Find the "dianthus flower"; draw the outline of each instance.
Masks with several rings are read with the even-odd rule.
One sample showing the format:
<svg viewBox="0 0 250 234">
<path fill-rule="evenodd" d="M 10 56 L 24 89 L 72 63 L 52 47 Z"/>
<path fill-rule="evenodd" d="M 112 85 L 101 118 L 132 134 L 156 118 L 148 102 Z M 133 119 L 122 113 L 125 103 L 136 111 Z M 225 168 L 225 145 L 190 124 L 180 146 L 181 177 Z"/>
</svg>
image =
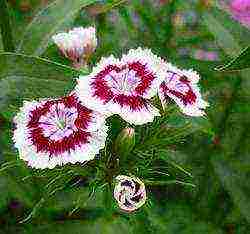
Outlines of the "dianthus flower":
<svg viewBox="0 0 250 234">
<path fill-rule="evenodd" d="M 240 22 L 245 25 L 245 26 L 250 27 L 250 1 L 248 0 L 231 0 L 229 4 L 229 10 L 233 17 Z"/>
<path fill-rule="evenodd" d="M 64 33 L 59 33 L 53 36 L 52 38 L 53 40 L 59 48 L 63 55 L 71 60 L 76 68 L 81 68 L 86 63 L 89 56 L 93 53 L 96 48 L 97 44 L 96 32 L 94 27 L 82 28 L 84 27 L 79 27 L 71 30 L 67 33 L 63 32 Z"/>
<path fill-rule="evenodd" d="M 145 203 L 146 199 L 146 192 L 144 183 L 138 178 L 134 177 L 131 177 L 123 175 L 120 175 L 115 178 L 116 182 L 115 188 L 114 191 L 114 197 L 118 203 L 119 207 L 123 210 L 129 212 L 135 211 L 136 210 L 141 207 Z"/>
<path fill-rule="evenodd" d="M 15 117 L 14 120 L 16 127 L 13 138 L 15 145 L 19 152 L 20 158 L 26 161 L 29 166 L 42 169 L 47 168 L 53 168 L 57 165 L 63 165 L 68 163 L 85 162 L 94 158 L 95 155 L 98 154 L 99 150 L 104 147 L 107 134 L 107 128 L 105 124 L 105 120 L 102 115 L 81 105 L 75 95 L 73 93 L 68 96 L 57 99 L 45 99 L 41 101 L 25 101 L 23 106 Z"/>
<path fill-rule="evenodd" d="M 87 76 L 80 76 L 78 80 L 78 84 L 76 88 L 77 95 L 83 104 L 92 109 L 97 110 L 109 116 L 113 114 L 118 114 L 127 122 L 138 125 L 153 121 L 154 117 L 159 115 L 159 111 L 148 100 L 157 94 L 157 89 L 164 77 L 160 69 L 164 61 L 155 55 L 148 49 L 139 49 L 131 49 L 127 54 L 122 56 L 121 60 L 117 59 L 113 56 L 106 58 L 102 58 L 98 65 L 93 70 L 91 74 Z"/>
<path fill-rule="evenodd" d="M 199 82 L 200 77 L 198 73 L 192 70 L 181 70 L 174 66 L 169 63 L 162 69 L 165 70 L 165 79 L 159 87 L 159 95 L 163 106 L 166 104 L 168 97 L 174 100 L 184 114 L 191 116 L 201 116 L 205 115 L 204 109 L 210 105 L 202 99 L 198 85 L 198 80 Z"/>
</svg>

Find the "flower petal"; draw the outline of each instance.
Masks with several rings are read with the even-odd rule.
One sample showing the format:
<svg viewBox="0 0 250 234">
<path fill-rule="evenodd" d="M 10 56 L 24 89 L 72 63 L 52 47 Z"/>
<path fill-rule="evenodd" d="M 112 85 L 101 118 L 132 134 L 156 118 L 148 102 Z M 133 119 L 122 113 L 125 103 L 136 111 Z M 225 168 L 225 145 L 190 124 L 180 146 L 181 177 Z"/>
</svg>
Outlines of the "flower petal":
<svg viewBox="0 0 250 234">
<path fill-rule="evenodd" d="M 59 33 L 53 36 L 52 35 L 52 39 L 57 46 L 58 46 L 60 50 L 64 55 L 66 57 L 73 61 L 74 65 L 81 65 L 82 60 L 86 57 L 87 57 L 92 53 L 93 53 L 97 45 L 97 41 L 95 28 L 94 27 L 82 28 L 84 27 L 79 27 L 72 30 L 71 29 L 68 33 L 62 32 L 64 33 Z"/>
<path fill-rule="evenodd" d="M 145 185 L 144 184 L 140 179 L 133 176 L 131 177 L 123 175 L 120 175 L 115 178 L 116 182 L 116 184 L 114 190 L 114 197 L 118 203 L 119 207 L 123 210 L 127 212 L 132 212 L 136 210 L 141 207 L 145 203 L 147 198 L 146 195 Z"/>
<path fill-rule="evenodd" d="M 161 69 L 166 63 L 163 59 L 159 57 L 152 53 L 153 52 L 149 49 L 144 49 L 140 47 L 136 49 L 130 49 L 128 53 L 128 54 L 122 56 L 121 62 L 124 63 L 129 63 L 138 62 L 145 66 L 148 73 L 152 73 L 155 77 L 147 88 L 144 89 L 145 93 L 143 93 L 143 97 L 147 98 L 151 98 L 157 94 L 157 90 L 161 82 L 164 80 L 165 76 Z"/>
<path fill-rule="evenodd" d="M 152 105 L 148 103 L 146 103 L 143 107 L 137 110 L 135 108 L 134 110 L 129 107 L 123 107 L 121 112 L 120 115 L 124 120 L 131 124 L 140 125 L 151 122 L 153 122 L 154 118 L 155 117 L 160 116 L 159 110 Z"/>
<path fill-rule="evenodd" d="M 161 101 L 164 106 L 168 97 L 174 100 L 184 114 L 191 116 L 201 116 L 205 115 L 204 109 L 210 105 L 207 102 L 203 100 L 198 86 L 198 82 L 200 78 L 199 74 L 192 70 L 182 70 L 177 68 L 170 64 L 166 64 L 168 65 L 164 67 L 165 73 L 165 79 L 160 86 L 159 90 L 159 94 Z"/>
<path fill-rule="evenodd" d="M 63 165 L 69 163 L 84 162 L 93 159 L 100 149 L 104 147 L 108 129 L 105 123 L 105 119 L 103 115 L 99 113 L 82 106 L 74 95 L 69 96 L 57 99 L 47 99 L 40 101 L 25 102 L 19 113 L 15 116 L 14 121 L 16 128 L 14 131 L 13 139 L 15 143 L 15 147 L 18 149 L 20 158 L 26 161 L 29 166 L 42 169 L 47 168 L 53 168 L 57 165 Z M 51 124 L 54 127 L 50 128 Z"/>
<path fill-rule="evenodd" d="M 149 103 L 148 99 L 156 94 L 159 86 L 162 81 L 163 73 L 160 68 L 163 61 L 152 53 L 150 50 L 138 48 L 137 50 L 130 50 L 128 55 L 124 55 L 120 61 L 113 56 L 107 58 L 103 58 L 93 70 L 91 74 L 87 76 L 80 76 L 76 88 L 76 92 L 81 102 L 86 106 L 94 110 L 97 110 L 108 116 L 114 114 L 118 114 L 127 121 L 133 124 L 143 124 L 153 120 L 155 116 L 159 116 L 159 111 Z"/>
</svg>

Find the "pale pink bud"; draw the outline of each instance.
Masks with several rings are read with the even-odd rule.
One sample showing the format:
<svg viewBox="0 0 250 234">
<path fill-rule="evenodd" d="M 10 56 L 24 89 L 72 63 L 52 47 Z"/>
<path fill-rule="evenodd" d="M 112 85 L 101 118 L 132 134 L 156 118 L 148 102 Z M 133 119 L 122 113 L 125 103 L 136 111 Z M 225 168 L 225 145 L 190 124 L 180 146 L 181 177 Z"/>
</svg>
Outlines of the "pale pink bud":
<svg viewBox="0 0 250 234">
<path fill-rule="evenodd" d="M 52 38 L 55 43 L 59 48 L 63 55 L 71 60 L 76 68 L 80 68 L 86 64 L 87 62 L 88 57 L 95 51 L 97 44 L 96 31 L 94 27 L 82 28 L 84 27 L 79 27 L 71 30 L 67 33 L 63 32 L 64 33 L 59 33 L 53 36 Z"/>
</svg>

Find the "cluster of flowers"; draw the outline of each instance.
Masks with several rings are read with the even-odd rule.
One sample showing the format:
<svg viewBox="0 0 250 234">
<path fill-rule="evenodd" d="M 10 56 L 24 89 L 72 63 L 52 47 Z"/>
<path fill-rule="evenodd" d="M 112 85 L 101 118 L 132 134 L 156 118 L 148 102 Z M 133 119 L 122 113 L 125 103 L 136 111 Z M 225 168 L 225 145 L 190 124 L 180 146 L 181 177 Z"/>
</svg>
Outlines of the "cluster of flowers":
<svg viewBox="0 0 250 234">
<path fill-rule="evenodd" d="M 130 124 L 139 125 L 153 121 L 155 116 L 160 116 L 159 110 L 151 103 L 150 99 L 158 94 L 164 106 L 169 97 L 175 101 L 183 113 L 192 116 L 201 116 L 205 114 L 204 110 L 209 104 L 202 99 L 198 86 L 199 76 L 194 70 L 181 70 L 153 54 L 149 49 L 136 48 L 131 50 L 120 59 L 110 56 L 102 59 L 88 76 L 78 76 L 76 88 L 67 96 L 54 99 L 43 99 L 39 101 L 25 101 L 19 112 L 14 119 L 16 127 L 13 138 L 21 159 L 25 160 L 29 166 L 39 169 L 52 168 L 70 163 L 85 162 L 93 159 L 105 145 L 108 128 L 105 124 L 105 119 L 113 114 L 117 114 Z M 86 65 L 86 58 L 95 50 L 97 43 L 94 28 L 77 28 L 67 33 L 60 33 L 52 37 L 63 55 L 72 60 L 74 66 L 78 68 Z M 143 204 L 146 197 L 145 188 L 142 182 L 137 178 L 122 176 L 118 176 L 116 181 L 119 181 L 114 192 L 114 196 L 122 209 L 130 211 Z"/>
</svg>

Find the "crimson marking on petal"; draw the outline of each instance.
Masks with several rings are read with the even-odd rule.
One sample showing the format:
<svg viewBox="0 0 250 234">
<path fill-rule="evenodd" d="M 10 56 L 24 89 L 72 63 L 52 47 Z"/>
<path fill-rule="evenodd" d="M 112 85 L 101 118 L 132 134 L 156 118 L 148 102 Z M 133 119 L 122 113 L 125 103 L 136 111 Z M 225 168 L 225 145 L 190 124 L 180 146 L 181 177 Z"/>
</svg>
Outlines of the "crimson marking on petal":
<svg viewBox="0 0 250 234">
<path fill-rule="evenodd" d="M 136 92 L 140 95 L 143 95 L 148 88 L 149 88 L 152 83 L 152 81 L 156 78 L 154 74 L 146 69 L 146 65 L 143 65 L 139 62 L 135 62 L 130 64 L 129 65 L 129 69 L 136 71 L 137 75 L 141 78 L 141 83 L 135 88 Z"/>
<path fill-rule="evenodd" d="M 166 98 L 168 93 L 169 93 L 173 95 L 182 100 L 183 104 L 186 105 L 195 103 L 195 102 L 197 98 L 196 94 L 193 91 L 191 86 L 190 85 L 190 81 L 186 78 L 188 77 L 183 76 L 179 77 L 177 73 L 173 73 L 173 74 L 171 77 L 170 82 L 173 80 L 175 75 L 177 75 L 177 79 L 188 88 L 188 91 L 183 93 L 168 87 L 168 84 L 165 82 L 162 83 L 160 87 L 164 93 L 164 94 Z"/>
<path fill-rule="evenodd" d="M 119 104 L 123 107 L 124 106 L 129 106 L 131 110 L 137 111 L 135 110 L 140 110 L 145 107 L 146 109 L 147 107 L 148 101 L 145 99 L 139 96 L 130 96 L 124 95 L 120 94 L 122 95 L 116 95 L 118 96 L 114 97 L 114 102 Z"/>
<path fill-rule="evenodd" d="M 137 194 L 140 188 L 140 184 L 136 181 L 133 180 L 135 185 L 135 194 Z"/>
<path fill-rule="evenodd" d="M 139 79 L 139 84 L 136 84 L 133 88 L 133 94 L 131 90 L 131 96 L 134 95 L 142 95 L 151 87 L 152 81 L 156 78 L 153 73 L 148 70 L 145 65 L 144 65 L 139 62 L 132 62 L 134 63 L 125 64 L 120 67 L 113 65 L 108 65 L 93 78 L 91 85 L 93 89 L 93 96 L 99 97 L 104 103 L 106 103 L 115 98 L 116 102 L 125 104 L 129 103 L 129 98 L 127 98 L 127 101 L 117 101 L 123 99 L 124 99 L 125 94 L 123 93 L 116 94 L 112 91 L 115 87 L 110 86 L 105 78 L 108 74 L 115 84 L 125 82 L 125 79 L 129 79 L 128 78 L 127 74 L 119 76 L 119 73 L 127 69 L 130 71 L 134 71 L 136 75 Z M 117 77 L 115 77 L 110 73 L 113 71 L 117 73 Z M 126 95 L 129 97 L 130 95 Z"/>
<path fill-rule="evenodd" d="M 88 143 L 89 139 L 92 135 L 89 133 L 84 131 L 88 126 L 92 117 L 92 111 L 87 108 L 83 106 L 79 103 L 74 95 L 64 97 L 60 99 L 51 101 L 47 101 L 46 103 L 41 106 L 30 112 L 30 119 L 27 125 L 30 135 L 29 137 L 34 145 L 36 146 L 37 152 L 44 152 L 48 153 L 52 156 L 53 155 L 57 156 L 65 152 L 70 152 L 71 150 L 75 150 L 76 146 L 80 146 L 83 144 Z M 76 119 L 74 124 L 77 128 L 68 136 L 66 136 L 59 140 L 54 140 L 48 138 L 50 137 L 45 137 L 43 132 L 43 128 L 39 125 L 39 121 L 40 117 L 46 115 L 50 110 L 50 106 L 51 108 L 54 104 L 57 105 L 62 102 L 66 107 L 71 108 L 73 107 L 77 109 L 78 115 Z"/>
</svg>

